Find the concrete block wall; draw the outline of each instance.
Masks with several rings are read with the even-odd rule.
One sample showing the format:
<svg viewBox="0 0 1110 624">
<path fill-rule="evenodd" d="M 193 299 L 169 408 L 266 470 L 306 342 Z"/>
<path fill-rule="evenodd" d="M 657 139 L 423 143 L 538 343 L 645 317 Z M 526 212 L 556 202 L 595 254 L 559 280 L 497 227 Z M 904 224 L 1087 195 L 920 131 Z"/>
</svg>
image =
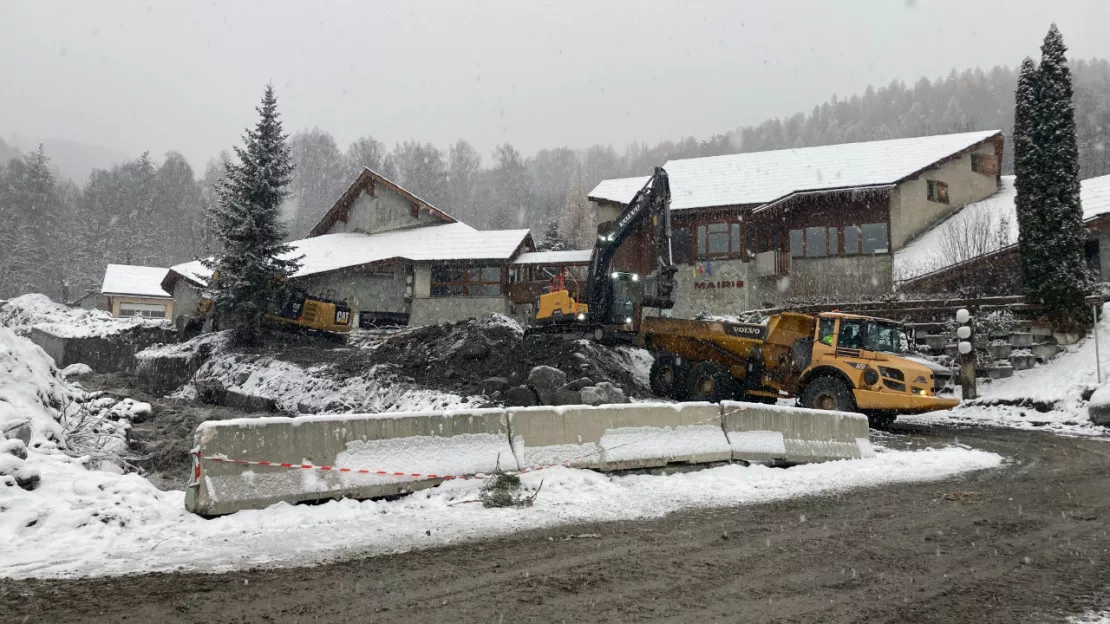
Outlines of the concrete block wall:
<svg viewBox="0 0 1110 624">
<path fill-rule="evenodd" d="M 482 409 L 467 411 L 373 415 L 309 416 L 294 418 L 273 417 L 203 422 L 194 435 L 195 447 L 203 453 L 200 482 L 186 490 L 186 508 L 201 515 L 221 515 L 245 509 L 260 509 L 280 501 L 293 502 L 349 497 L 359 499 L 394 495 L 430 487 L 443 481 L 437 475 L 492 472 L 500 459 L 502 470 L 516 470 L 503 409 Z M 221 457 L 232 460 L 283 462 L 304 465 L 366 468 L 391 473 L 383 475 L 240 464 L 210 460 Z M 416 469 L 423 471 L 420 476 L 411 476 Z"/>
<path fill-rule="evenodd" d="M 199 426 L 194 438 L 200 477 L 186 490 L 186 508 L 201 515 L 219 515 L 284 502 L 389 496 L 434 486 L 446 475 L 489 473 L 498 465 L 504 470 L 533 469 L 560 464 L 606 471 L 665 467 L 670 464 L 701 464 L 733 461 L 798 463 L 870 456 L 866 416 L 854 414 L 728 402 L 724 403 L 640 404 L 493 409 L 428 413 L 342 415 L 247 419 L 206 422 Z M 260 465 L 256 462 L 286 463 L 293 466 Z M 303 465 L 330 467 L 326 470 L 298 467 Z"/>
</svg>

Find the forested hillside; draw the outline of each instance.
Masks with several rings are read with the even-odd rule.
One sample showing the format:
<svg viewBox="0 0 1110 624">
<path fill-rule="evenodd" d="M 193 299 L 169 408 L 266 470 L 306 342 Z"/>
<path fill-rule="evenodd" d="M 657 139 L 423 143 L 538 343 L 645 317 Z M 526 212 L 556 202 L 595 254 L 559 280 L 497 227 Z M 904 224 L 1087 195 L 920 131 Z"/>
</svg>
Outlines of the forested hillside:
<svg viewBox="0 0 1110 624">
<path fill-rule="evenodd" d="M 342 147 L 326 130 L 316 128 L 295 133 L 289 138 L 296 169 L 285 213 L 293 237 L 303 237 L 365 165 L 386 175 L 448 212 L 478 228 L 532 227 L 537 239 L 555 243 L 558 237 L 578 247 L 590 244 L 594 221 L 583 196 L 601 179 L 645 174 L 669 159 L 996 128 L 1011 133 L 1016 70 L 1001 66 L 987 71 L 971 70 L 934 80 L 922 79 L 911 86 L 898 82 L 846 98 L 834 97 L 810 111 L 701 139 L 687 138 L 649 146 L 636 143 L 619 152 L 606 144 L 578 150 L 558 146 L 527 156 L 506 143 L 483 155 L 464 139 L 444 148 L 412 140 L 389 147 L 368 135 Z M 58 178 L 48 149 L 21 154 L 0 141 L 0 291 L 0 298 L 35 290 L 69 301 L 98 287 L 107 263 L 128 263 L 167 266 L 208 253 L 202 209 L 222 171 L 222 154 L 208 163 L 200 177 L 180 154 L 170 152 L 157 161 L 147 153 L 78 181 Z M 1098 60 L 1073 64 L 1081 173 L 1084 178 L 1110 173 L 1107 139 L 1110 132 L 1110 61 Z M 1008 144 L 1004 171 L 1012 171 L 1012 153 Z"/>
</svg>

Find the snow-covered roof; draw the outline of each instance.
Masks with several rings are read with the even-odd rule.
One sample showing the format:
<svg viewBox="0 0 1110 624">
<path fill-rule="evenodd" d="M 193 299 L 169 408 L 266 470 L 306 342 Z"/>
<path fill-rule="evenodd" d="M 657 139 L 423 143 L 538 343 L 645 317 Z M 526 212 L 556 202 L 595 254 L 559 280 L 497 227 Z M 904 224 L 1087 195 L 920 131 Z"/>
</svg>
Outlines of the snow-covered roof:
<svg viewBox="0 0 1110 624">
<path fill-rule="evenodd" d="M 523 265 L 554 265 L 577 264 L 588 264 L 591 257 L 592 250 L 588 249 L 582 250 L 569 250 L 555 251 L 529 252 L 521 254 L 514 262 L 514 264 Z"/>
<path fill-rule="evenodd" d="M 894 275 L 897 280 L 912 279 L 950 266 L 1004 249 L 1018 242 L 1018 226 L 1016 218 L 1014 176 L 1002 176 L 1000 189 L 988 198 L 969 205 L 927 231 L 896 252 L 894 256 Z M 1110 175 L 1081 181 L 1081 201 L 1085 222 L 1110 212 Z"/>
<path fill-rule="evenodd" d="M 895 183 L 926 169 L 940 161 L 1000 134 L 999 130 L 985 131 L 736 154 L 721 156 L 672 160 L 663 165 L 669 175 L 672 198 L 671 207 L 676 210 L 741 205 L 765 204 L 799 191 L 862 187 Z M 646 181 L 646 176 L 603 181 L 588 194 L 591 199 L 628 203 Z"/>
<path fill-rule="evenodd" d="M 288 257 L 301 257 L 301 267 L 293 277 L 301 277 L 393 259 L 403 259 L 413 261 L 504 260 L 511 258 L 529 233 L 528 229 L 480 231 L 460 222 L 440 225 L 419 227 L 373 234 L 353 233 L 327 234 L 291 242 L 294 250 Z M 199 261 L 173 266 L 171 270 L 195 282 L 206 283 L 212 273 Z"/>
<path fill-rule="evenodd" d="M 167 273 L 167 268 L 113 264 L 109 264 L 106 269 L 101 290 L 101 294 L 130 295 L 148 297 L 158 297 L 167 298 L 172 296 L 162 288 L 161 283 Z"/>
</svg>

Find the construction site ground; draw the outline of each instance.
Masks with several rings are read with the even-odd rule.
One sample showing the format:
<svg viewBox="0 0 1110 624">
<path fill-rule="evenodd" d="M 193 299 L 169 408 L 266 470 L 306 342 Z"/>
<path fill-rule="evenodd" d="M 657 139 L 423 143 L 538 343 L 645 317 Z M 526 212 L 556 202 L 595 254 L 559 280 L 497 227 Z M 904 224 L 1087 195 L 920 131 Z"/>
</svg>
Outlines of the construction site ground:
<svg viewBox="0 0 1110 624">
<path fill-rule="evenodd" d="M 876 441 L 894 448 L 964 444 L 1001 454 L 1009 460 L 1001 467 L 944 481 L 902 484 L 758 505 L 684 511 L 658 520 L 566 526 L 444 548 L 296 569 L 261 569 L 223 574 L 164 574 L 72 580 L 0 580 L 0 620 L 15 622 L 462 622 L 739 622 L 1063 622 L 1067 616 L 1110 607 L 1110 441 L 1005 429 L 932 427 L 895 424 L 891 432 L 875 432 Z"/>
</svg>

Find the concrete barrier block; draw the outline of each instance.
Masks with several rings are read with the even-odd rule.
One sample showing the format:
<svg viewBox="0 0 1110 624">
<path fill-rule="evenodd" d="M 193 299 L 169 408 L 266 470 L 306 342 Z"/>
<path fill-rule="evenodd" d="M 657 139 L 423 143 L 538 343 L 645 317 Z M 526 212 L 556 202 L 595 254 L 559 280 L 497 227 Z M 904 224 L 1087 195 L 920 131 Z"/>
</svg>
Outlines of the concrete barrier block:
<svg viewBox="0 0 1110 624">
<path fill-rule="evenodd" d="M 661 467 L 673 463 L 708 463 L 731 460 L 731 450 L 721 428 L 719 407 L 709 403 L 659 404 L 638 403 L 596 406 L 575 406 L 513 409 L 508 412 L 514 452 L 522 469 L 561 463 L 576 467 L 610 470 Z"/>
<path fill-rule="evenodd" d="M 861 414 L 737 402 L 721 402 L 723 428 L 731 447 L 733 460 L 765 463 L 774 462 L 797 463 L 869 457 L 875 454 L 870 444 L 867 418 Z"/>
<path fill-rule="evenodd" d="M 517 466 L 509 441 L 505 412 L 497 408 L 437 413 L 414 413 L 308 416 L 293 418 L 272 417 L 205 422 L 198 427 L 194 443 L 202 454 L 200 482 L 186 490 L 186 508 L 201 515 L 221 515 L 245 509 L 260 509 L 280 501 L 289 503 L 342 498 L 362 499 L 393 495 L 434 486 L 442 481 L 441 475 L 461 475 L 494 470 L 499 460 L 503 470 L 515 470 Z M 371 474 L 251 465 L 212 461 L 213 456 L 229 459 L 385 471 L 392 474 Z"/>
</svg>

